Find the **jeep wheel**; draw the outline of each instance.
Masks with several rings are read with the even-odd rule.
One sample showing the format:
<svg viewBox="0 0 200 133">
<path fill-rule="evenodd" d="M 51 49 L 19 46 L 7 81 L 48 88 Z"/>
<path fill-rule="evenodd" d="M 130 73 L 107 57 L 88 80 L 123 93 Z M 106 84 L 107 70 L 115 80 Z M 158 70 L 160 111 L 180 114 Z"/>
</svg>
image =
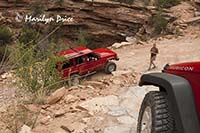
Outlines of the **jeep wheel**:
<svg viewBox="0 0 200 133">
<path fill-rule="evenodd" d="M 168 133 L 173 133 L 174 131 L 174 121 L 172 116 L 168 107 L 168 103 L 167 99 L 166 94 L 165 92 L 153 91 L 146 94 L 146 95 L 141 106 L 141 108 L 139 114 L 137 129 L 137 133 L 159 133 L 163 132 Z"/>
<path fill-rule="evenodd" d="M 115 63 L 110 61 L 110 62 L 107 63 L 104 69 L 105 73 L 110 74 L 111 74 L 114 70 L 115 72 L 117 67 Z"/>
<path fill-rule="evenodd" d="M 80 84 L 80 75 L 78 74 L 74 74 L 70 76 L 69 85 L 70 86 L 75 86 Z"/>
</svg>

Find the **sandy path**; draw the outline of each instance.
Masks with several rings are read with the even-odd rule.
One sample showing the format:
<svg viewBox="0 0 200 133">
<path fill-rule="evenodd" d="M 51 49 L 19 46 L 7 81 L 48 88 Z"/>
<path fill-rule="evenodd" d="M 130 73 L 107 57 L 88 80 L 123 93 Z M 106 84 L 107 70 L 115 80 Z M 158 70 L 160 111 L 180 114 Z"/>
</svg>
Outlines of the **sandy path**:
<svg viewBox="0 0 200 133">
<path fill-rule="evenodd" d="M 171 39 L 162 39 L 161 41 L 157 41 L 157 43 L 156 43 L 160 53 L 157 58 L 156 63 L 158 67 L 157 70 L 162 70 L 163 66 L 167 63 L 173 64 L 174 63 L 186 62 L 191 61 L 200 61 L 200 36 L 195 35 L 197 36 L 188 36 Z M 119 49 L 116 50 L 120 58 L 120 60 L 117 64 L 119 69 L 133 69 L 137 72 L 141 72 L 141 73 L 145 72 L 148 68 L 149 64 L 149 60 L 150 52 L 149 54 L 150 49 L 152 46 L 152 42 L 148 42 L 150 43 L 140 46 L 142 45 L 136 45 Z"/>
</svg>

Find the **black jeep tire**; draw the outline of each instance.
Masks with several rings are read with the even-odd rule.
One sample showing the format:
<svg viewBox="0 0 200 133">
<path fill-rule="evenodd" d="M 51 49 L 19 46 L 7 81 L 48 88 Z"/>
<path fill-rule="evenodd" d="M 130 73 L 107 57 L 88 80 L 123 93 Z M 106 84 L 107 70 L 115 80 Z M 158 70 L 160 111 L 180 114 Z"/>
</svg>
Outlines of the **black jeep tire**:
<svg viewBox="0 0 200 133">
<path fill-rule="evenodd" d="M 110 74 L 114 71 L 116 71 L 117 67 L 115 63 L 111 61 L 107 62 L 107 63 L 104 68 L 104 72 L 108 74 Z"/>
<path fill-rule="evenodd" d="M 70 76 L 69 83 L 68 81 L 69 86 L 76 86 L 80 84 L 80 75 L 78 74 L 73 74 Z"/>
<path fill-rule="evenodd" d="M 150 91 L 152 92 L 147 93 L 145 97 L 141 106 L 138 119 L 137 132 L 138 133 L 174 133 L 175 129 L 174 129 L 175 127 L 174 120 L 169 109 L 167 97 L 165 92 L 154 91 Z"/>
</svg>

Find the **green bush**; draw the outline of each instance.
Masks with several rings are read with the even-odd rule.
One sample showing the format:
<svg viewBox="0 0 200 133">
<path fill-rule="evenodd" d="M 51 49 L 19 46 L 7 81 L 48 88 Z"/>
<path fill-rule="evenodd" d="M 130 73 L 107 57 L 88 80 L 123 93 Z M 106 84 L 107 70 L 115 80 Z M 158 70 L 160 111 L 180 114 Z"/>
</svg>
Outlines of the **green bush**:
<svg viewBox="0 0 200 133">
<path fill-rule="evenodd" d="M 3 68 L 4 70 L 3 66 L 8 57 L 10 53 L 9 52 L 6 48 L 7 48 L 7 44 L 9 44 L 12 40 L 12 33 L 8 27 L 3 25 L 1 25 L 0 28 L 0 73 L 4 71 Z"/>
<path fill-rule="evenodd" d="M 3 63 L 2 59 L 4 58 L 4 61 L 7 60 L 8 55 L 9 57 L 10 52 L 8 48 L 9 47 L 4 46 L 0 46 L 0 64 L 2 62 Z M 0 67 L 1 69 L 1 65 Z"/>
<path fill-rule="evenodd" d="M 159 34 L 164 31 L 166 30 L 168 23 L 168 22 L 162 15 L 162 11 L 159 11 L 158 13 L 150 18 L 150 24 L 154 27 L 155 31 L 154 32 L 155 34 Z"/>
<path fill-rule="evenodd" d="M 182 1 L 180 0 L 156 0 L 156 5 L 159 7 L 169 7 L 174 6 L 180 3 Z"/>
<path fill-rule="evenodd" d="M 12 32 L 11 31 L 7 26 L 1 25 L 0 28 L 0 44 L 10 43 L 12 40 Z"/>
<path fill-rule="evenodd" d="M 1 46 L 0 49 L 0 61 L 1 61 L 4 55 L 5 51 L 5 46 Z"/>
<path fill-rule="evenodd" d="M 19 42 L 24 44 L 25 45 L 29 43 L 34 44 L 35 44 L 37 39 L 40 37 L 40 33 L 33 29 L 31 29 L 27 27 L 23 27 L 22 32 L 21 30 L 21 34 L 19 38 Z"/>
<path fill-rule="evenodd" d="M 18 43 L 13 53 L 14 53 L 13 57 L 16 63 L 17 63 L 16 74 L 18 81 L 18 83 L 19 87 L 33 93 L 36 96 L 40 97 L 62 86 L 63 81 L 61 85 L 60 81 L 62 81 L 62 79 L 61 75 L 59 75 L 57 68 L 56 70 L 56 65 L 58 61 L 62 61 L 64 59 L 60 57 L 55 57 L 53 53 L 54 50 L 50 48 L 44 53 L 35 50 L 34 47 L 24 47 L 23 44 Z M 40 99 L 40 103 L 42 103 Z"/>
<path fill-rule="evenodd" d="M 85 34 L 87 33 L 82 32 L 81 30 L 78 36 L 77 44 L 80 46 L 87 46 L 88 45 L 89 37 Z"/>
<path fill-rule="evenodd" d="M 78 35 L 78 39 L 76 43 L 80 46 L 86 46 L 87 48 L 94 49 L 99 48 L 99 46 L 96 42 L 95 44 L 94 41 L 92 37 L 90 36 L 85 32 L 81 30 L 80 31 Z"/>
<path fill-rule="evenodd" d="M 0 74 L 4 73 L 8 68 L 10 65 L 8 64 L 10 64 L 9 60 L 10 52 L 7 46 L 0 46 Z"/>
</svg>

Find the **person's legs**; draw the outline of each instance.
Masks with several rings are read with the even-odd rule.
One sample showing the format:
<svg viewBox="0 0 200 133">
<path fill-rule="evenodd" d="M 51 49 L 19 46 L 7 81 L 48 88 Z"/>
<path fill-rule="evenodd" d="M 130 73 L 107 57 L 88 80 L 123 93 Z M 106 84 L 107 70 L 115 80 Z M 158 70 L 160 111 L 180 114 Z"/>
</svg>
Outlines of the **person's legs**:
<svg viewBox="0 0 200 133">
<path fill-rule="evenodd" d="M 152 61 L 153 67 L 153 69 L 157 67 L 156 66 L 154 62 L 154 61 Z"/>
<path fill-rule="evenodd" d="M 151 70 L 151 67 L 153 63 L 152 59 L 150 59 L 150 64 L 148 70 Z"/>
<path fill-rule="evenodd" d="M 152 56 L 150 60 L 150 63 L 148 71 L 149 70 L 156 68 L 156 66 L 154 62 L 156 58 L 156 56 Z M 153 68 L 151 68 L 152 66 L 153 64 Z"/>
<path fill-rule="evenodd" d="M 154 62 L 156 60 L 156 56 L 154 56 L 153 55 L 152 60 L 153 69 L 157 67 L 156 66 Z"/>
</svg>

